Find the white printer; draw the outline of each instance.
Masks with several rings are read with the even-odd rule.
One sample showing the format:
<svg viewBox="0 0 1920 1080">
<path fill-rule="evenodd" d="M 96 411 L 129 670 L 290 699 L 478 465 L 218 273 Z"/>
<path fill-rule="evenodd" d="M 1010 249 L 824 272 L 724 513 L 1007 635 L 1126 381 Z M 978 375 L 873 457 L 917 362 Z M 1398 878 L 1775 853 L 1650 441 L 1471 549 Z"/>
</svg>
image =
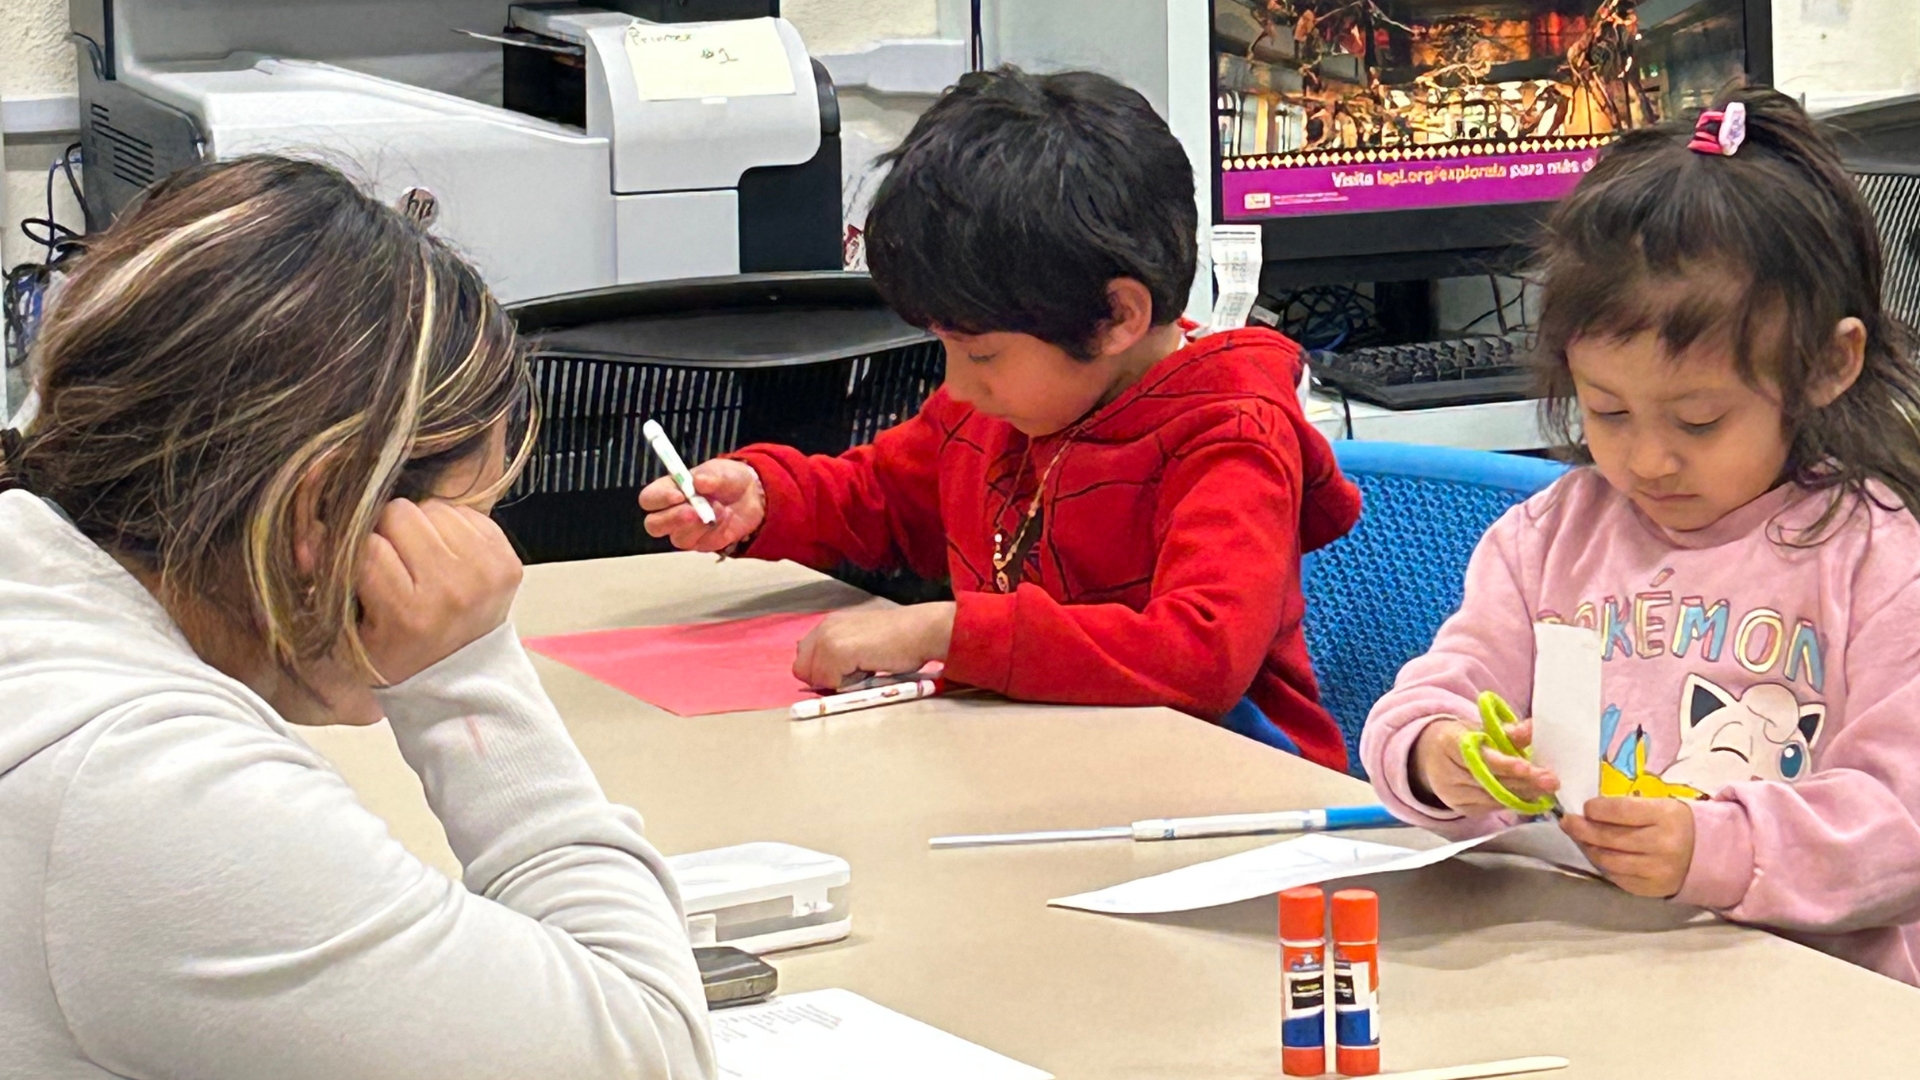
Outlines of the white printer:
<svg viewBox="0 0 1920 1080">
<path fill-rule="evenodd" d="M 606 286 L 761 271 L 840 269 L 842 244 L 839 114 L 831 82 L 772 0 L 612 0 L 596 5 L 459 0 L 71 0 L 70 10 L 79 53 L 85 197 L 89 228 L 102 228 L 145 184 L 193 162 L 267 152 L 313 157 L 339 165 L 385 199 L 421 218 L 478 264 L 506 302 Z"/>
</svg>

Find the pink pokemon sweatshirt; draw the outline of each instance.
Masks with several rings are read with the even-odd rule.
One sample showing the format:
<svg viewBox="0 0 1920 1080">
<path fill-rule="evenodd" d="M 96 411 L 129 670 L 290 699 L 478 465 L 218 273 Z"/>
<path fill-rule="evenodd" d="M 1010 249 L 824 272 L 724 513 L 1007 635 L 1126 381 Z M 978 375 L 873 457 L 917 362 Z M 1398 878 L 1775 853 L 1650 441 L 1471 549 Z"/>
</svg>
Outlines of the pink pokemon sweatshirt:
<svg viewBox="0 0 1920 1080">
<path fill-rule="evenodd" d="M 1692 799 L 1697 837 L 1691 869 L 1676 900 L 1709 908 L 1735 921 L 1762 926 L 1903 981 L 1920 984 L 1920 604 L 1920 525 L 1910 513 L 1853 500 L 1818 545 L 1790 546 L 1834 496 L 1786 484 L 1700 531 L 1670 533 L 1647 519 L 1591 469 L 1580 469 L 1508 513 L 1491 528 L 1471 559 L 1462 608 L 1442 626 L 1429 652 L 1409 663 L 1369 716 L 1360 753 L 1383 802 L 1403 819 L 1460 838 L 1509 825 L 1506 814 L 1471 818 L 1418 801 L 1409 786 L 1407 761 L 1422 729 L 1449 715 L 1477 726 L 1476 695 L 1490 689 L 1519 706 L 1531 699 L 1532 622 L 1561 621 L 1592 627 L 1603 640 L 1602 793 Z M 1898 506 L 1892 494 L 1876 488 L 1877 503 Z"/>
</svg>

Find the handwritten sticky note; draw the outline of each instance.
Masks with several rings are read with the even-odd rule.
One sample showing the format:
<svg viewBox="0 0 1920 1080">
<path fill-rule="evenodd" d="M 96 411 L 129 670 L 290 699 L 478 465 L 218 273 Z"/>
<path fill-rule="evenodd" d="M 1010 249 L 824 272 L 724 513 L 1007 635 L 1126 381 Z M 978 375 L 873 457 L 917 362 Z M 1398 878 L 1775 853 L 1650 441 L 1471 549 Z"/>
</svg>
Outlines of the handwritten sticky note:
<svg viewBox="0 0 1920 1080">
<path fill-rule="evenodd" d="M 785 708 L 813 694 L 791 673 L 798 641 L 826 617 L 824 612 L 771 615 L 728 621 L 608 630 L 526 640 L 526 647 L 679 716 L 691 716 Z"/>
<path fill-rule="evenodd" d="M 637 21 L 628 28 L 624 43 L 640 99 L 648 101 L 787 95 L 795 93 L 795 83 L 788 55 L 774 19 L 765 18 L 704 24 L 655 24 Z"/>
<path fill-rule="evenodd" d="M 1259 277 L 1264 264 L 1262 253 L 1262 234 L 1260 226 L 1214 225 L 1211 231 L 1209 248 L 1217 289 L 1217 298 L 1212 317 L 1211 330 L 1222 331 L 1245 327 L 1259 293 Z"/>
<path fill-rule="evenodd" d="M 1531 711 L 1533 722 L 1533 761 L 1552 770 L 1562 782 L 1558 797 L 1563 810 L 1578 814 L 1587 801 L 1599 795 L 1602 701 L 1600 637 L 1591 630 L 1576 626 L 1541 623 L 1534 626 L 1536 648 Z"/>
</svg>

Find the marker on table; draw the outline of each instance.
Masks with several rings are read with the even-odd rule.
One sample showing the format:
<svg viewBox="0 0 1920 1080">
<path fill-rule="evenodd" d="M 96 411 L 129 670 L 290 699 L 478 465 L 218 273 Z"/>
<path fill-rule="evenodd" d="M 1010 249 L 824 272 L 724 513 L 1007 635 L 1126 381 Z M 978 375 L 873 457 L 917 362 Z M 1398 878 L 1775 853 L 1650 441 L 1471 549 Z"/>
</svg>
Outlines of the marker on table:
<svg viewBox="0 0 1920 1080">
<path fill-rule="evenodd" d="M 703 523 L 709 525 L 715 524 L 717 519 L 710 503 L 696 492 L 690 472 L 663 429 L 656 421 L 650 419 L 644 422 L 642 432 L 650 447 Z"/>
<path fill-rule="evenodd" d="M 851 692 L 830 695 L 794 704 L 789 711 L 791 719 L 799 721 L 846 713 L 934 696 L 944 690 L 944 681 L 927 677 L 926 679 L 899 682 Z"/>
<path fill-rule="evenodd" d="M 1144 842 L 1196 838 L 1243 836 L 1405 826 L 1380 805 L 1248 814 L 1146 819 L 1127 825 L 1089 829 L 934 837 L 929 844 L 936 849 L 1124 839 Z"/>
</svg>

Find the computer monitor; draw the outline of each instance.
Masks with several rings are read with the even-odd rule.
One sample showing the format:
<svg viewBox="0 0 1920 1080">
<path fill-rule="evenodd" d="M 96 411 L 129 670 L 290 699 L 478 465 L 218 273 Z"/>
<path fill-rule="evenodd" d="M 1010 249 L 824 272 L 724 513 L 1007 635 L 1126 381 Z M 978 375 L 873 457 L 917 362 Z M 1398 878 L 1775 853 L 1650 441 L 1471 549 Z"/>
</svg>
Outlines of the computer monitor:
<svg viewBox="0 0 1920 1080">
<path fill-rule="evenodd" d="M 1708 104 L 1722 88 L 1741 78 L 1765 84 L 1772 78 L 1771 0 L 1391 0 L 1211 0 L 1215 122 L 1215 221 L 1262 225 L 1269 288 L 1345 282 L 1414 280 L 1513 266 L 1552 202 L 1572 190 L 1602 148 L 1620 134 Z"/>
</svg>

